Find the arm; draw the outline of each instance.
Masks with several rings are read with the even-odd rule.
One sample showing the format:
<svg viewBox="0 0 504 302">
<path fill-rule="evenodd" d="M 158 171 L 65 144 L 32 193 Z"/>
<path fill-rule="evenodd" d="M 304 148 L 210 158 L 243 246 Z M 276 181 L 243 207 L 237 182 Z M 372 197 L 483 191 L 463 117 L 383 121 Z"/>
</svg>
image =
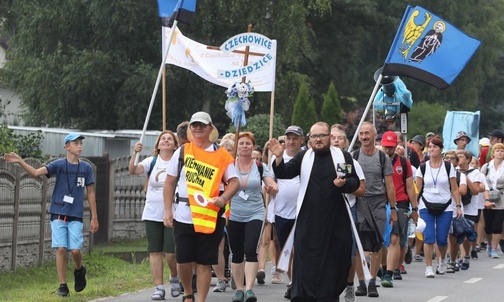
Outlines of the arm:
<svg viewBox="0 0 504 302">
<path fill-rule="evenodd" d="M 358 189 L 352 193 L 354 196 L 359 197 L 364 197 L 366 188 L 365 187 L 365 182 L 364 180 L 360 180 L 360 184 Z"/>
<path fill-rule="evenodd" d="M 461 203 L 461 196 L 459 192 L 457 184 L 456 179 L 455 177 L 451 177 L 450 180 L 452 194 L 455 200 L 456 204 L 457 218 L 461 217 L 462 216 Z"/>
<path fill-rule="evenodd" d="M 413 177 L 410 177 L 406 178 L 406 192 L 410 201 L 412 208 L 417 208 L 417 211 L 413 210 L 411 216 L 413 219 L 415 223 L 417 223 L 418 217 L 418 202 L 413 183 Z"/>
<path fill-rule="evenodd" d="M 283 153 L 284 149 L 280 143 L 274 137 L 267 142 L 268 146 L 269 149 L 276 158 L 275 161 L 275 166 L 279 166 L 280 164 L 283 160 Z"/>
<path fill-rule="evenodd" d="M 134 151 L 129 163 L 129 173 L 132 175 L 139 175 L 143 174 L 145 170 L 144 169 L 143 165 L 140 165 L 140 164 L 136 166 L 134 164 L 139 152 L 141 152 L 141 151 L 143 147 L 142 143 L 138 142 L 137 142 L 134 147 Z"/>
<path fill-rule="evenodd" d="M 291 179 L 299 175 L 300 175 L 301 165 L 302 159 L 307 150 L 298 152 L 287 164 L 283 160 L 283 156 L 280 156 L 280 163 L 281 164 L 277 165 L 278 157 L 272 165 L 273 170 L 275 175 L 277 179 Z"/>
<path fill-rule="evenodd" d="M 278 186 L 274 179 L 273 178 L 269 176 L 262 177 L 266 187 L 265 189 L 266 193 L 273 195 L 273 196 L 277 194 L 275 193 L 278 193 Z"/>
<path fill-rule="evenodd" d="M 467 176 L 466 179 L 467 186 L 472 194 L 472 195 L 476 195 L 479 194 L 479 186 L 480 182 L 479 181 L 475 182 L 472 182 Z"/>
<path fill-rule="evenodd" d="M 20 156 L 13 152 L 4 155 L 4 160 L 5 158 L 6 162 L 19 164 L 27 173 L 33 177 L 37 177 L 48 174 L 48 171 L 46 167 L 43 167 L 36 169 L 25 162 Z"/>
<path fill-rule="evenodd" d="M 393 224 L 398 221 L 397 220 L 397 211 L 395 210 L 396 206 L 396 198 L 395 187 L 393 183 L 392 173 L 391 175 L 385 175 L 385 182 L 387 198 L 392 210 L 391 213 L 390 220 L 391 220 Z"/>
<path fill-rule="evenodd" d="M 222 207 L 237 193 L 240 187 L 240 185 L 239 181 L 237 177 L 234 177 L 230 179 L 229 178 L 227 187 L 223 193 L 218 197 L 216 198 L 220 199 L 221 203 L 216 203 L 217 206 Z"/>
<path fill-rule="evenodd" d="M 87 189 L 87 196 L 91 214 L 90 229 L 91 233 L 95 233 L 98 231 L 99 227 L 96 204 L 96 200 L 93 183 L 91 184 L 86 187 Z"/>
<path fill-rule="evenodd" d="M 164 225 L 168 227 L 172 227 L 173 225 L 173 216 L 172 207 L 175 190 L 177 179 L 175 176 L 169 175 L 167 173 L 163 189 L 163 196 L 165 209 L 163 219 Z"/>
</svg>

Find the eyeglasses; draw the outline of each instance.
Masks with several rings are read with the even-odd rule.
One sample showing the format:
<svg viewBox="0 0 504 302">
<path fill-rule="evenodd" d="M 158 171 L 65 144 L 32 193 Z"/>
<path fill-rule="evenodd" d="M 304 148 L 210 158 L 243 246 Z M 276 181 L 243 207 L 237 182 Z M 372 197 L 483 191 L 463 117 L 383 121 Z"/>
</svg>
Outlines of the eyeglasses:
<svg viewBox="0 0 504 302">
<path fill-rule="evenodd" d="M 454 156 L 446 156 L 445 155 L 444 160 L 455 160 L 458 159 Z"/>
<path fill-rule="evenodd" d="M 322 139 L 326 137 L 330 136 L 330 134 L 313 134 L 309 136 L 310 138 L 315 140 Z"/>
<path fill-rule="evenodd" d="M 190 124 L 190 127 L 193 128 L 205 128 L 209 125 L 207 124 L 205 124 L 200 122 L 194 122 Z"/>
</svg>

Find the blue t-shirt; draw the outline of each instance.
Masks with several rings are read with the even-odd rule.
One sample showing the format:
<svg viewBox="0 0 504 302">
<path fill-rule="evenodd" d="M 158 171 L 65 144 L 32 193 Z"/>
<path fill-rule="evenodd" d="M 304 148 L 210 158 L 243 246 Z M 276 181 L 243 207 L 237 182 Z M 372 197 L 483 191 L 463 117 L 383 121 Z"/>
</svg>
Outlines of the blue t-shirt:
<svg viewBox="0 0 504 302">
<path fill-rule="evenodd" d="M 264 220 L 265 210 L 262 194 L 262 183 L 257 165 L 253 162 L 250 172 L 250 177 L 247 173 L 243 173 L 237 171 L 239 176 L 238 178 L 240 182 L 240 187 L 237 193 L 231 198 L 230 220 L 238 222 L 248 222 L 252 220 Z M 262 163 L 263 167 L 263 177 L 270 176 L 268 177 L 273 177 L 273 173 L 268 169 L 266 165 Z M 242 197 L 247 196 L 246 200 Z M 245 182 L 246 183 L 245 190 L 244 187 Z"/>
<path fill-rule="evenodd" d="M 56 181 L 53 192 L 49 213 L 74 217 L 83 218 L 85 187 L 94 183 L 94 179 L 92 167 L 89 163 L 79 160 L 78 164 L 69 163 L 66 158 L 61 158 L 49 163 L 46 167 L 48 172 L 46 175 L 49 179 L 53 174 L 56 178 Z M 69 196 L 73 198 L 73 203 L 69 203 L 64 201 L 65 196 Z"/>
</svg>

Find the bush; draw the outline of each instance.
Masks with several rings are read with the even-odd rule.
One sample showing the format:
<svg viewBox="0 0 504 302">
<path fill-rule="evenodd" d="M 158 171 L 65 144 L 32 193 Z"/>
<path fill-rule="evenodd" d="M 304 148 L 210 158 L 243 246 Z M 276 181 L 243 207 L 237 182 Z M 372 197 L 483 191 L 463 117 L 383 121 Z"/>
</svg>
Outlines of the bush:
<svg viewBox="0 0 504 302">
<path fill-rule="evenodd" d="M 9 128 L 5 125 L 0 125 L 0 154 L 3 154 L 11 152 L 15 152 L 23 158 L 35 158 L 41 160 L 45 160 L 41 149 L 40 144 L 43 138 L 44 138 L 40 130 L 35 133 L 31 133 L 27 135 L 21 135 L 15 134 L 13 130 Z"/>
</svg>

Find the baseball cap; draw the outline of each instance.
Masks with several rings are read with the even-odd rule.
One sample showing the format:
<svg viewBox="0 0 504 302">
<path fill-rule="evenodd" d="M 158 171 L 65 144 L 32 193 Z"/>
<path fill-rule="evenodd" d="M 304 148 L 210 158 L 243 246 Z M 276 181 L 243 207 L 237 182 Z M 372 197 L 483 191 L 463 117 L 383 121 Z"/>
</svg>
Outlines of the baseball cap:
<svg viewBox="0 0 504 302">
<path fill-rule="evenodd" d="M 383 134 L 381 144 L 384 147 L 396 147 L 397 145 L 397 136 L 395 132 L 391 131 L 388 131 Z"/>
<path fill-rule="evenodd" d="M 504 132 L 498 129 L 496 129 L 486 135 L 490 136 L 499 138 L 504 139 Z"/>
<path fill-rule="evenodd" d="M 383 134 L 378 134 L 376 140 L 377 141 L 381 141 L 383 137 Z"/>
<path fill-rule="evenodd" d="M 481 145 L 483 147 L 488 147 L 490 144 L 490 140 L 486 137 L 484 137 L 479 140 L 479 145 Z"/>
<path fill-rule="evenodd" d="M 465 131 L 459 131 L 456 135 L 455 140 L 454 138 L 454 143 L 457 144 L 457 142 L 456 141 L 462 137 L 467 137 L 468 139 L 468 144 L 471 140 L 471 139 L 467 134 Z"/>
<path fill-rule="evenodd" d="M 72 132 L 65 136 L 64 142 L 65 146 L 68 142 L 77 140 L 78 139 L 84 139 L 86 138 L 79 133 L 73 132 Z"/>
<path fill-rule="evenodd" d="M 301 127 L 294 125 L 290 125 L 286 130 L 284 134 L 292 133 L 299 136 L 303 136 L 303 129 L 302 131 Z"/>
<path fill-rule="evenodd" d="M 212 124 L 212 120 L 209 114 L 205 112 L 201 111 L 193 114 L 190 120 L 189 124 L 191 124 L 195 122 L 200 122 L 207 125 L 210 124 Z"/>
</svg>

